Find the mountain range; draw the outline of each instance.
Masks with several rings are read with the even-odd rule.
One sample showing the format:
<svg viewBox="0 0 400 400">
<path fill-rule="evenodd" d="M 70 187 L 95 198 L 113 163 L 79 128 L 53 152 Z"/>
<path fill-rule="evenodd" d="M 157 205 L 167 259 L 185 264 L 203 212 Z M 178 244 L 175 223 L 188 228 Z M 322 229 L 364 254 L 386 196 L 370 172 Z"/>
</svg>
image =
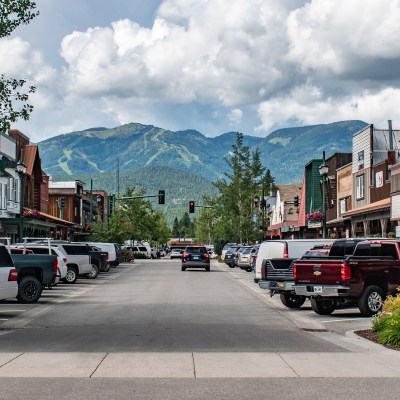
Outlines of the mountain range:
<svg viewBox="0 0 400 400">
<path fill-rule="evenodd" d="M 164 189 L 171 194 L 171 207 L 181 208 L 189 198 L 200 201 L 203 194 L 211 194 L 216 191 L 211 182 L 221 177 L 228 167 L 225 159 L 229 154 L 236 139 L 236 132 L 229 132 L 210 138 L 195 130 L 171 131 L 149 125 L 131 123 L 111 129 L 100 127 L 59 135 L 38 143 L 42 160 L 42 168 L 55 179 L 80 179 L 87 183 L 91 178 L 95 182 L 94 187 L 115 193 L 119 187 L 122 193 L 127 186 L 144 187 L 148 190 Z M 322 151 L 326 151 L 327 157 L 336 152 L 352 152 L 352 135 L 368 124 L 358 120 L 308 126 L 288 128 L 277 130 L 265 137 L 244 136 L 244 144 L 252 149 L 259 148 L 261 152 L 263 165 L 269 168 L 277 184 L 302 182 L 304 166 L 309 160 L 322 158 Z M 118 169 L 120 181 L 116 179 Z"/>
</svg>

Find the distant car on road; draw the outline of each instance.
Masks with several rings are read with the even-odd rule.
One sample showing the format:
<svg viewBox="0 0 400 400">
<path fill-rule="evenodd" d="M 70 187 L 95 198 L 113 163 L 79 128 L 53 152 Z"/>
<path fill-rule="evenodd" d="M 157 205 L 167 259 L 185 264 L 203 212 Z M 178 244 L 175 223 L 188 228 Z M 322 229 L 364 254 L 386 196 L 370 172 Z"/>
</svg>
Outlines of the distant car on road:
<svg viewBox="0 0 400 400">
<path fill-rule="evenodd" d="M 181 258 L 182 254 L 182 250 L 178 249 L 172 249 L 170 253 L 170 257 L 171 259 L 176 258 Z"/>
<path fill-rule="evenodd" d="M 182 258 L 181 270 L 184 271 L 188 268 L 205 268 L 206 271 L 210 271 L 210 256 L 208 251 L 205 246 L 189 246 L 185 248 L 183 253 Z"/>
</svg>

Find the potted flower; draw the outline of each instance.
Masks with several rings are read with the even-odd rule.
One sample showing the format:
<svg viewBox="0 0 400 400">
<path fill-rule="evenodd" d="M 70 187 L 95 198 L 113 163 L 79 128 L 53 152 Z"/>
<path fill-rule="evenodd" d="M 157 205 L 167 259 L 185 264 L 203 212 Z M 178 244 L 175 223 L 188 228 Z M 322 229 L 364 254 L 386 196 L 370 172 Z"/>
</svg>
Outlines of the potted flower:
<svg viewBox="0 0 400 400">
<path fill-rule="evenodd" d="M 313 211 L 307 214 L 306 215 L 306 220 L 310 222 L 321 222 L 324 220 L 324 216 L 322 212 L 318 210 L 317 211 Z"/>
</svg>

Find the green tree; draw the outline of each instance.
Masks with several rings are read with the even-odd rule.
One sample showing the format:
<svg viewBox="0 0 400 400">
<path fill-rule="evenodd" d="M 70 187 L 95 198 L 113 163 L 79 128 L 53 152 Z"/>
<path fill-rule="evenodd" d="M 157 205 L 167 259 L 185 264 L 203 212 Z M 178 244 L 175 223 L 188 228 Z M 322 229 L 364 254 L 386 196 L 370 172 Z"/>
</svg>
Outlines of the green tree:
<svg viewBox="0 0 400 400">
<path fill-rule="evenodd" d="M 215 227 L 215 240 L 221 241 L 222 240 L 242 243 L 243 242 L 250 242 L 259 239 L 259 227 L 260 223 L 254 199 L 262 193 L 266 194 L 266 187 L 268 179 L 272 179 L 269 172 L 266 179 L 266 172 L 261 163 L 261 154 L 259 149 L 251 151 L 249 147 L 244 145 L 243 140 L 243 134 L 237 133 L 235 144 L 232 146 L 232 150 L 226 160 L 230 170 L 223 178 L 214 183 L 219 192 L 218 200 L 219 217 Z M 267 187 L 268 193 L 271 187 Z"/>
<path fill-rule="evenodd" d="M 122 197 L 139 197 L 134 199 L 124 200 L 118 203 L 112 216 L 104 223 L 99 222 L 93 225 L 91 236 L 93 240 L 122 243 L 126 240 L 148 241 L 154 243 L 166 243 L 171 233 L 168 227 L 164 216 L 161 211 L 153 209 L 151 202 L 140 197 L 146 194 L 144 190 L 135 191 L 135 188 L 129 188 Z"/>
<path fill-rule="evenodd" d="M 33 111 L 33 107 L 27 103 L 30 94 L 35 92 L 36 89 L 33 85 L 25 89 L 26 80 L 7 77 L 5 74 L 0 74 L 0 131 L 5 132 L 10 128 L 11 124 L 15 122 L 19 119 L 28 120 L 31 112 Z M 40 13 L 35 11 L 36 3 L 28 0 L 2 0 L 0 3 L 0 38 L 8 36 L 21 24 L 27 24 Z"/>
</svg>

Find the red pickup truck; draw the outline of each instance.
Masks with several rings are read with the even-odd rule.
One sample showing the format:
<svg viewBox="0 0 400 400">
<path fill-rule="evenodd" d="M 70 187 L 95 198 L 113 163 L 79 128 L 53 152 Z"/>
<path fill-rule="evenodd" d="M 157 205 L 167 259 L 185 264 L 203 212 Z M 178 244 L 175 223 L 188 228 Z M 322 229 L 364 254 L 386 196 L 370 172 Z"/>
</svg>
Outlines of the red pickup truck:
<svg viewBox="0 0 400 400">
<path fill-rule="evenodd" d="M 321 316 L 330 314 L 340 305 L 357 305 L 364 316 L 371 316 L 380 311 L 383 301 L 389 293 L 395 295 L 400 284 L 400 242 L 393 240 L 365 240 L 357 244 L 353 255 L 343 259 L 331 257 L 311 260 L 303 259 L 297 260 L 293 267 L 293 271 L 295 283 L 294 288 L 296 295 L 310 297 L 312 309 Z"/>
</svg>

